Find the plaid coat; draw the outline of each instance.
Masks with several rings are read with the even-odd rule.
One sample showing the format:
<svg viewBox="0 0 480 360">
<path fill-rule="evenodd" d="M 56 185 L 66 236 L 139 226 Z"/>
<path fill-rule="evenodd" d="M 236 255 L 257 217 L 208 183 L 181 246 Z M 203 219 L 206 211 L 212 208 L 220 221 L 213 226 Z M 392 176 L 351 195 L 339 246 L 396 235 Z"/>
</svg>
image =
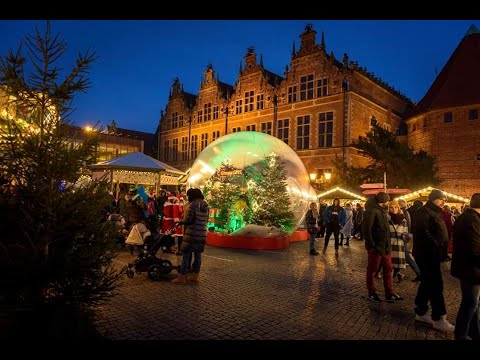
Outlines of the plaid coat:
<svg viewBox="0 0 480 360">
<path fill-rule="evenodd" d="M 392 264 L 394 269 L 406 269 L 405 248 L 405 244 L 401 234 L 408 232 L 408 227 L 401 224 L 396 226 L 390 219 L 389 223 L 390 235 L 392 250 L 391 249 Z"/>
</svg>

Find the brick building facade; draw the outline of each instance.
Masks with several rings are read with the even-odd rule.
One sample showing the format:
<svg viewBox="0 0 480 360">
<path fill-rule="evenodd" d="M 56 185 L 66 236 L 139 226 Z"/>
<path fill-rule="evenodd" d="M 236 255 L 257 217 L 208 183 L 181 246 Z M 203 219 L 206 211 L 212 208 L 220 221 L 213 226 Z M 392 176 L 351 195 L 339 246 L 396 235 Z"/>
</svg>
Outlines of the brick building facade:
<svg viewBox="0 0 480 360">
<path fill-rule="evenodd" d="M 439 74 L 426 94 L 408 116 L 406 121 L 408 128 L 408 144 L 415 150 L 424 150 L 436 156 L 439 169 L 439 174 L 443 181 L 439 187 L 449 192 L 469 198 L 474 192 L 480 192 L 480 179 L 478 175 L 480 171 L 480 125 L 479 121 L 480 99 L 480 33 L 476 27 L 472 26 L 453 53 L 445 66 Z"/>
<path fill-rule="evenodd" d="M 320 179 L 324 172 L 332 169 L 332 161 L 337 155 L 350 164 L 358 166 L 366 164 L 366 159 L 359 155 L 350 145 L 351 141 L 369 130 L 372 118 L 391 131 L 395 132 L 407 112 L 411 110 L 412 102 L 403 95 L 348 58 L 346 53 L 340 62 L 332 52 L 328 54 L 322 32 L 320 45 L 316 41 L 316 32 L 309 25 L 300 36 L 300 46 L 297 51 L 294 42 L 290 64 L 285 67 L 284 78 L 265 69 L 262 55 L 258 58 L 253 48 L 249 48 L 240 66 L 238 79 L 233 87 L 220 81 L 210 64 L 205 71 L 198 95 L 186 93 L 178 78 L 174 82 L 165 111 L 162 115 L 156 134 L 156 149 L 160 160 L 179 169 L 187 170 L 201 151 L 214 140 L 226 134 L 238 131 L 260 131 L 280 138 L 292 147 L 303 161 L 309 173 L 316 173 Z"/>
</svg>

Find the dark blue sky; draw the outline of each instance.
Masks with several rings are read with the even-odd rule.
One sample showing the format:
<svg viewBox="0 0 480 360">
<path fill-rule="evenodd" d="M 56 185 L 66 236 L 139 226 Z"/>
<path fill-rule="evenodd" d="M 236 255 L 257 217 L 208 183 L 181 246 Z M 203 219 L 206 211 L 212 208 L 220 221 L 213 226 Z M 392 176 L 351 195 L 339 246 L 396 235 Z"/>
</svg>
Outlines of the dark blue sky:
<svg viewBox="0 0 480 360">
<path fill-rule="evenodd" d="M 197 94 L 201 76 L 210 62 L 220 76 L 220 80 L 233 85 L 237 79 L 239 64 L 246 52 L 247 47 L 253 46 L 257 54 L 263 54 L 264 66 L 269 70 L 283 76 L 285 65 L 289 64 L 294 39 L 298 50 L 299 38 L 306 24 L 311 23 L 317 32 L 317 43 L 324 30 L 327 52 L 333 51 L 339 60 L 346 51 L 351 60 L 358 62 L 415 101 L 419 101 L 431 84 L 467 31 L 472 23 L 480 28 L 480 22 L 473 20 L 296 20 L 129 20 L 74 20 L 62 21 L 54 20 L 52 24 L 52 32 L 59 32 L 68 44 L 69 50 L 64 59 L 66 65 L 71 65 L 77 52 L 92 48 L 99 58 L 92 67 L 91 76 L 92 85 L 87 94 L 79 94 L 73 103 L 77 109 L 71 117 L 77 125 L 95 124 L 98 120 L 103 126 L 115 119 L 117 126 L 141 131 L 154 132 L 158 123 L 160 110 L 165 108 L 170 87 L 177 75 L 184 86 L 185 91 Z M 45 21 L 4 21 L 0 22 L 0 55 L 5 56 L 9 48 L 16 49 L 22 37 L 33 31 L 35 23 L 44 29 Z"/>
</svg>

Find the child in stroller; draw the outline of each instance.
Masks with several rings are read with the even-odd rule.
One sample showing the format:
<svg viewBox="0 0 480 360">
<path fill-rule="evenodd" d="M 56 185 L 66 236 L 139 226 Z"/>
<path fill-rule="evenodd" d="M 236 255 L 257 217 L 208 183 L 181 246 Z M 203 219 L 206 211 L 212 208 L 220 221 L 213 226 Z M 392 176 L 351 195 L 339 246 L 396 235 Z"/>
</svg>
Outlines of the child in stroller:
<svg viewBox="0 0 480 360">
<path fill-rule="evenodd" d="M 164 234 L 156 233 L 153 235 L 150 234 L 144 237 L 144 241 L 142 245 L 142 250 L 139 254 L 136 260 L 128 264 L 125 270 L 127 277 L 132 278 L 134 277 L 134 269 L 137 274 L 144 272 L 148 272 L 148 277 L 154 281 L 159 281 L 165 275 L 169 274 L 174 269 L 179 271 L 179 266 L 173 266 L 169 260 L 156 257 L 156 253 L 164 246 L 169 247 L 175 241 L 171 236 L 178 226 L 178 223 L 174 223 Z M 140 246 L 140 244 L 136 244 L 135 245 Z M 132 229 L 133 232 L 136 229 Z M 139 225 L 144 225 L 142 224 L 136 224 Z"/>
</svg>

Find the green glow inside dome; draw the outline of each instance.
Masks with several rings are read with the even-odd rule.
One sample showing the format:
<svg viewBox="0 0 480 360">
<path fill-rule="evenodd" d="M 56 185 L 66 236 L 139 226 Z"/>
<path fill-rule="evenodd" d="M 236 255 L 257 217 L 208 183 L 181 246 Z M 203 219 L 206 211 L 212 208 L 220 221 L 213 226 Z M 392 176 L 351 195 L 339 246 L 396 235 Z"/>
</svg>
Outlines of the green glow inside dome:
<svg viewBox="0 0 480 360">
<path fill-rule="evenodd" d="M 290 209 L 294 215 L 294 226 L 288 232 L 295 230 L 300 224 L 306 211 L 308 210 L 310 202 L 317 201 L 315 192 L 311 186 L 308 174 L 302 161 L 291 147 L 277 138 L 267 134 L 251 131 L 244 131 L 230 134 L 222 137 L 213 142 L 202 151 L 194 162 L 187 181 L 190 187 L 195 187 L 203 190 L 213 176 L 226 162 L 235 168 L 242 170 L 256 166 L 268 156 L 276 155 L 285 166 L 286 184 L 286 192 L 290 202 Z M 242 218 L 238 216 L 238 203 L 236 203 L 229 220 L 228 229 L 233 231 L 245 225 Z M 247 189 L 247 184 L 240 184 L 241 189 Z"/>
</svg>

